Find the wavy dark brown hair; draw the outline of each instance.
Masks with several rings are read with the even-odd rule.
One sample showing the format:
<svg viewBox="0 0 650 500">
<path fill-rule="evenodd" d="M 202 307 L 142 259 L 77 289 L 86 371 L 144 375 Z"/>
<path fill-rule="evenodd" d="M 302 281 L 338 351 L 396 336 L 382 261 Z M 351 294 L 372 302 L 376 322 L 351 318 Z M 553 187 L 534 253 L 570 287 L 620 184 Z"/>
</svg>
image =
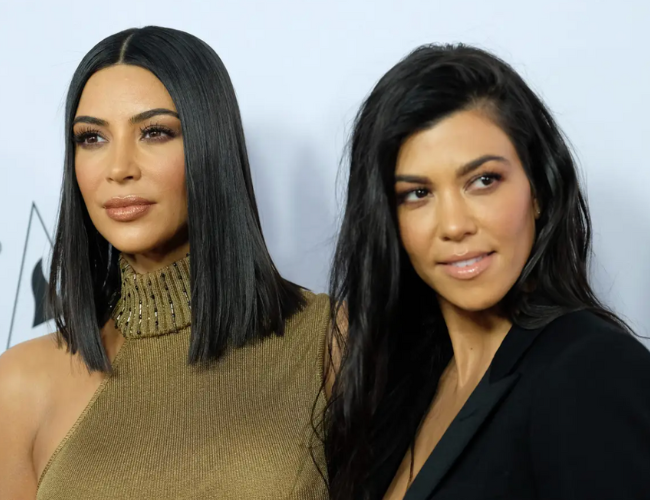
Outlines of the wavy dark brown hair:
<svg viewBox="0 0 650 500">
<path fill-rule="evenodd" d="M 518 281 L 503 300 L 502 307 L 513 323 L 529 328 L 541 326 L 570 311 L 590 310 L 627 330 L 627 326 L 595 297 L 588 278 L 591 237 L 590 217 L 570 149 L 548 109 L 511 66 L 488 52 L 463 45 L 426 45 L 415 50 L 383 76 L 363 104 L 357 116 L 349 149 L 349 180 L 346 205 L 331 276 L 332 318 L 340 317 L 340 308 L 346 303 L 347 333 L 344 337 L 337 327 L 331 341 L 342 346 L 342 358 L 324 420 L 325 443 L 332 500 L 365 500 L 382 498 L 433 398 L 441 373 L 453 355 L 449 336 L 433 290 L 417 276 L 401 244 L 396 215 L 394 180 L 397 154 L 406 139 L 456 112 L 481 107 L 506 132 L 516 149 L 542 211 L 536 226 L 536 241 Z"/>
</svg>

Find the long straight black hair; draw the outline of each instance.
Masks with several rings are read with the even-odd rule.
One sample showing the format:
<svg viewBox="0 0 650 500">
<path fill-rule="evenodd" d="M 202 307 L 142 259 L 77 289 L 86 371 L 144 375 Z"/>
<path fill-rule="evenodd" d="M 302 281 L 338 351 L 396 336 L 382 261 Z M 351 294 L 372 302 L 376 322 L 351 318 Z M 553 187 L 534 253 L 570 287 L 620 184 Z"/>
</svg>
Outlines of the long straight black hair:
<svg viewBox="0 0 650 500">
<path fill-rule="evenodd" d="M 436 391 L 440 375 L 452 356 L 451 342 L 433 290 L 417 276 L 401 244 L 396 217 L 394 178 L 398 151 L 407 138 L 457 111 L 481 108 L 510 136 L 541 208 L 533 249 L 518 281 L 503 300 L 502 307 L 513 323 L 528 328 L 543 326 L 566 312 L 588 309 L 627 330 L 626 325 L 598 301 L 589 284 L 588 275 L 591 236 L 590 219 L 572 155 L 549 110 L 510 66 L 488 52 L 463 45 L 426 45 L 415 50 L 383 76 L 361 107 L 356 119 L 349 150 L 350 171 L 346 206 L 331 277 L 332 319 L 347 317 L 347 335 L 336 326 L 332 341 L 341 347 L 342 357 L 324 420 L 325 444 L 332 500 L 381 498 L 410 445 Z"/>
<path fill-rule="evenodd" d="M 192 336 L 188 356 L 190 363 L 213 361 L 219 358 L 229 346 L 239 346 L 274 333 L 282 336 L 286 319 L 303 307 L 304 300 L 299 287 L 283 279 L 272 262 L 263 237 L 254 194 L 240 113 L 233 87 L 226 69 L 219 57 L 206 43 L 187 33 L 173 29 L 151 26 L 119 32 L 101 41 L 81 61 L 70 84 L 65 109 L 65 160 L 60 210 L 52 261 L 48 300 L 54 312 L 59 339 L 73 353 L 79 353 L 90 370 L 109 371 L 110 363 L 101 340 L 100 329 L 108 320 L 120 294 L 119 254 L 92 224 L 78 186 L 75 173 L 75 147 L 72 137 L 72 125 L 85 83 L 97 71 L 116 64 L 135 65 L 151 71 L 166 87 L 178 111 L 183 133 L 189 220 L 189 239 L 192 256 L 191 267 Z"/>
</svg>

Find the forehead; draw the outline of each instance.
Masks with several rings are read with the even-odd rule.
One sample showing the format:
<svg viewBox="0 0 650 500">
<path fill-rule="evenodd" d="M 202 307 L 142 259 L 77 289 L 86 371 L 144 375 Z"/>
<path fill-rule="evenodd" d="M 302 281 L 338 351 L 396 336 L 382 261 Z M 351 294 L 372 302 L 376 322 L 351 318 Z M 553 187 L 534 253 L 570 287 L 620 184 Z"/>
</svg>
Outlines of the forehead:
<svg viewBox="0 0 650 500">
<path fill-rule="evenodd" d="M 455 113 L 445 118 L 433 126 L 417 133 L 408 138 L 401 147 L 398 155 L 396 169 L 400 174 L 417 172 L 429 175 L 452 173 L 456 168 L 484 155 L 502 156 L 512 163 L 519 163 L 516 151 L 509 137 L 483 110 L 468 110 Z"/>
<path fill-rule="evenodd" d="M 110 117 L 130 117 L 145 110 L 157 108 L 165 108 L 177 111 L 171 97 L 162 83 L 152 72 L 140 67 L 120 64 L 105 68 L 92 75 L 84 87 L 77 110 L 77 115 L 88 115 L 110 119 Z"/>
</svg>

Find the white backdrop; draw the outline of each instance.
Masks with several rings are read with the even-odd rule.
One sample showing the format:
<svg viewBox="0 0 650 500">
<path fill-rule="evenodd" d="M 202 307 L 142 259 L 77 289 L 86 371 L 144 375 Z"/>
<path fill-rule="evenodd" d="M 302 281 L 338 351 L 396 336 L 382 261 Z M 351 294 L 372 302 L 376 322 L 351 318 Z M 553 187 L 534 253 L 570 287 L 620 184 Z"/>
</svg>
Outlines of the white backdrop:
<svg viewBox="0 0 650 500">
<path fill-rule="evenodd" d="M 34 293 L 43 283 L 38 260 L 45 270 L 57 210 L 63 152 L 63 105 L 67 86 L 80 59 L 98 40 L 125 28 L 155 24 L 185 30 L 207 41 L 224 60 L 238 94 L 249 144 L 256 189 L 266 238 L 278 267 L 288 278 L 318 291 L 324 290 L 342 196 L 337 177 L 341 155 L 354 113 L 377 79 L 414 46 L 429 42 L 468 42 L 492 50 L 514 65 L 546 100 L 574 145 L 586 178 L 595 231 L 594 281 L 599 295 L 644 335 L 650 335 L 650 171 L 647 149 L 650 132 L 650 63 L 647 50 L 650 46 L 650 3 L 645 0 L 610 1 L 550 0 L 535 3 L 518 0 L 465 1 L 397 0 L 154 1 L 114 0 L 104 2 L 0 0 L 0 251 L 0 350 L 51 330 L 35 311 Z"/>
</svg>

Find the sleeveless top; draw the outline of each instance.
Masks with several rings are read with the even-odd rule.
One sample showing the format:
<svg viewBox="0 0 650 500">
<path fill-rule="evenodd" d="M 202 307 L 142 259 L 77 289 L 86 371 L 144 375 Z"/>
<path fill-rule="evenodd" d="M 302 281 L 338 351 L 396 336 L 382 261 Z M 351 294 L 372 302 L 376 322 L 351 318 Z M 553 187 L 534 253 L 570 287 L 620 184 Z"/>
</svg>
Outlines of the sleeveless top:
<svg viewBox="0 0 650 500">
<path fill-rule="evenodd" d="M 322 446 L 314 434 L 311 415 L 321 415 L 325 404 L 320 392 L 324 351 L 329 321 L 329 297 L 305 292 L 307 306 L 288 320 L 284 337 L 272 336 L 242 348 L 230 349 L 222 359 L 208 367 L 187 365 L 191 312 L 188 257 L 156 272 L 139 276 L 122 258 L 121 262 L 122 282 L 121 297 L 112 315 L 126 340 L 113 361 L 113 368 L 51 458 L 39 480 L 37 500 L 82 499 L 86 500 L 133 499 L 143 500 L 268 499 L 326 500 L 327 492 Z"/>
</svg>

